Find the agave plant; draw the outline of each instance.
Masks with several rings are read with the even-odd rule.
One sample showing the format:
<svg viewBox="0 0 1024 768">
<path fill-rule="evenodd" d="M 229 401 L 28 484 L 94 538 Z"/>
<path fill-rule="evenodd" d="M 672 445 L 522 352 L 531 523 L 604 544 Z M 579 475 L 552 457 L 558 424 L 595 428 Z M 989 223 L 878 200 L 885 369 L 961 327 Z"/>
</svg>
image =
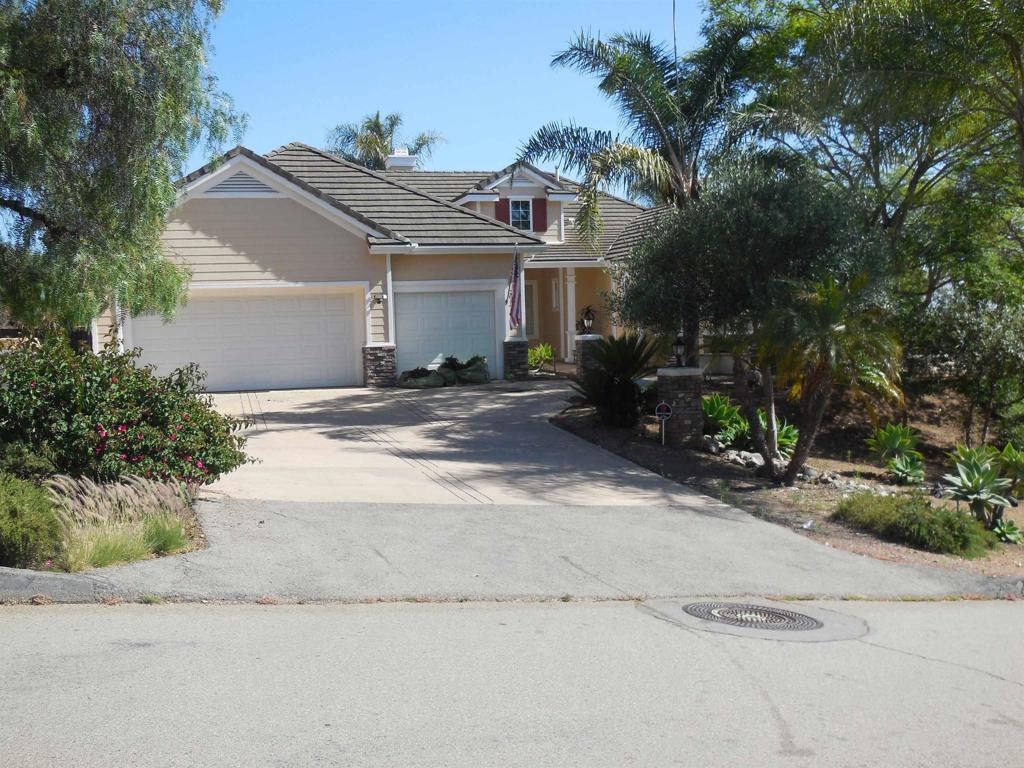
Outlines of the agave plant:
<svg viewBox="0 0 1024 768">
<path fill-rule="evenodd" d="M 1000 519 L 993 527 L 993 531 L 1001 542 L 1012 544 L 1019 544 L 1024 543 L 1024 533 L 1014 521 Z"/>
<path fill-rule="evenodd" d="M 906 454 L 888 460 L 887 470 L 897 484 L 904 485 L 921 485 L 924 481 L 924 466 L 921 457 Z"/>
<path fill-rule="evenodd" d="M 1024 495 L 1024 450 L 1017 450 L 1011 442 L 1006 444 L 1001 452 L 995 457 L 994 461 L 1000 472 L 1012 482 L 1011 492 L 1016 496 Z"/>
<path fill-rule="evenodd" d="M 957 501 L 967 503 L 973 515 L 991 530 L 1002 520 L 1003 510 L 1012 504 L 1006 495 L 1012 484 L 1010 480 L 999 476 L 998 471 L 991 460 L 984 460 L 975 455 L 966 455 L 964 460 L 956 462 L 957 474 L 946 474 L 943 478 L 947 484 L 944 489 L 945 495 Z"/>
<path fill-rule="evenodd" d="M 728 398 L 718 393 L 713 393 L 703 397 L 701 402 L 703 415 L 705 434 L 717 434 L 728 428 L 736 425 L 743 417 L 740 412 L 739 406 L 733 405 Z"/>
<path fill-rule="evenodd" d="M 866 441 L 869 448 L 879 461 L 883 463 L 903 457 L 912 457 L 919 460 L 923 457 L 917 449 L 919 437 L 908 425 L 890 423 L 876 428 L 875 434 Z"/>
</svg>

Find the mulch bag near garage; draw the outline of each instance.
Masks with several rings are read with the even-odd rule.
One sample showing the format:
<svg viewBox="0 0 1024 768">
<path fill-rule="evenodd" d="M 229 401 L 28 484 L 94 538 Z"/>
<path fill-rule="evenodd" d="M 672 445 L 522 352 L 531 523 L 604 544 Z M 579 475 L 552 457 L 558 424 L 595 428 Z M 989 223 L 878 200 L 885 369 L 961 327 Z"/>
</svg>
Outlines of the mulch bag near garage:
<svg viewBox="0 0 1024 768">
<path fill-rule="evenodd" d="M 490 379 L 488 368 L 486 362 L 480 361 L 455 372 L 455 376 L 460 383 L 467 384 L 474 384 L 487 383 Z"/>
<path fill-rule="evenodd" d="M 432 371 L 425 376 L 413 376 L 411 371 L 406 371 L 401 374 L 397 386 L 404 388 L 420 389 L 423 388 L 435 388 L 444 387 L 446 383 L 445 378 L 436 371 Z"/>
</svg>

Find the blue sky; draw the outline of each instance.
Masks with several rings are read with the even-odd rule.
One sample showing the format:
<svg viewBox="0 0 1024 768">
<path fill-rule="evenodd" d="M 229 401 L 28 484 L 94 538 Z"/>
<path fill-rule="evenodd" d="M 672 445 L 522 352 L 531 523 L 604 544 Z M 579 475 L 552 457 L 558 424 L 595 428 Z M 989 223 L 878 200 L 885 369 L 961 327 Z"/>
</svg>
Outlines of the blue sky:
<svg viewBox="0 0 1024 768">
<path fill-rule="evenodd" d="M 214 31 L 212 68 L 250 122 L 242 143 L 261 153 L 293 140 L 322 146 L 327 129 L 339 122 L 353 121 L 374 110 L 402 112 L 409 134 L 431 128 L 447 138 L 425 166 L 431 169 L 495 170 L 512 161 L 520 144 L 539 126 L 552 119 L 571 120 L 594 128 L 617 128 L 616 112 L 597 90 L 593 78 L 550 66 L 551 59 L 580 28 L 605 35 L 627 30 L 650 31 L 656 38 L 671 42 L 672 0 L 515 0 L 507 3 L 476 0 L 393 1 L 375 0 L 230 0 Z M 677 28 L 680 53 L 698 43 L 701 11 L 699 0 L 678 0 Z M 206 158 L 197 151 L 189 171 L 202 164 Z"/>
</svg>

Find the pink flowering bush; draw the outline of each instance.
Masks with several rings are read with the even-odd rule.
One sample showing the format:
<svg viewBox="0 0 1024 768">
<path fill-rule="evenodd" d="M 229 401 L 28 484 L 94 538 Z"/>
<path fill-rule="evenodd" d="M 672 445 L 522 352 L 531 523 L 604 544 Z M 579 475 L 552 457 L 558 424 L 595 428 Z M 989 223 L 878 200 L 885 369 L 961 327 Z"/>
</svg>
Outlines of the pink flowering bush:
<svg viewBox="0 0 1024 768">
<path fill-rule="evenodd" d="M 74 352 L 64 340 L 44 340 L 0 355 L 0 443 L 24 443 L 48 460 L 59 473 L 108 481 L 129 475 L 179 480 L 195 485 L 210 482 L 248 460 L 241 432 L 245 422 L 217 413 L 203 387 L 204 374 L 193 365 L 159 377 L 148 367 L 136 367 L 137 351 L 122 353 L 110 345 L 98 354 Z"/>
</svg>

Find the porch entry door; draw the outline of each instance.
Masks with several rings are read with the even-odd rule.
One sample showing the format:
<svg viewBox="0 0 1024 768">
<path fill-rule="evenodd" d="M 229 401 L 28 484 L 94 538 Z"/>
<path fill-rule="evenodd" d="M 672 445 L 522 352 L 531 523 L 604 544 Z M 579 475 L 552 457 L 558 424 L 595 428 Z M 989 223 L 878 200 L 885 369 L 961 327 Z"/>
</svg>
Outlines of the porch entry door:
<svg viewBox="0 0 1024 768">
<path fill-rule="evenodd" d="M 496 312 L 494 291 L 451 291 L 447 292 L 399 292 L 395 296 L 396 353 L 399 373 L 419 367 L 436 367 L 448 356 L 453 355 L 463 360 L 475 355 L 486 356 L 492 376 L 498 375 L 496 349 Z"/>
</svg>

